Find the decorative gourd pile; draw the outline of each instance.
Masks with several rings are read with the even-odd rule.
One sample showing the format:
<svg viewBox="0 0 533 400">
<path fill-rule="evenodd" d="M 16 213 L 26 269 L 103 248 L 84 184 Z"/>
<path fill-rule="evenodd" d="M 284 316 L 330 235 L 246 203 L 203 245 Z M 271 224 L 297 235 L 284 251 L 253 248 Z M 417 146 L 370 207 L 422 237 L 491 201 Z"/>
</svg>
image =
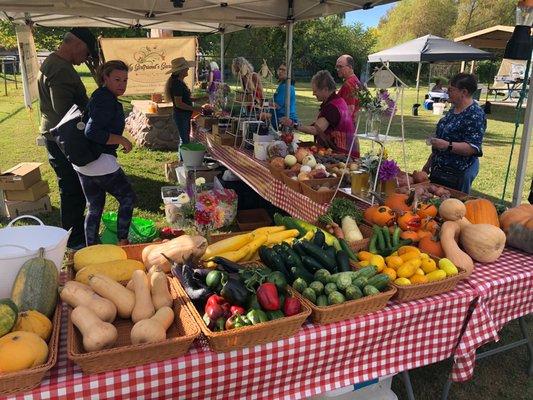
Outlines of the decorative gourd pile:
<svg viewBox="0 0 533 400">
<path fill-rule="evenodd" d="M 82 335 L 84 349 L 88 352 L 97 351 L 113 347 L 118 339 L 118 332 L 113 323 L 117 317 L 125 319 L 131 319 L 134 323 L 130 336 L 132 344 L 158 342 L 166 339 L 166 332 L 174 320 L 174 313 L 172 309 L 173 300 L 168 288 L 167 277 L 160 267 L 153 266 L 147 275 L 144 270 L 134 270 L 131 279 L 126 287 L 108 276 L 100 274 L 89 275 L 88 285 L 75 281 L 68 281 L 60 291 L 60 296 L 62 300 L 74 308 L 71 314 L 71 319 Z"/>
<path fill-rule="evenodd" d="M 42 365 L 47 361 L 49 350 L 47 342 L 50 338 L 53 326 L 50 318 L 54 313 L 57 302 L 58 272 L 54 263 L 44 257 L 44 249 L 40 248 L 38 256 L 25 262 L 19 271 L 13 286 L 11 299 L 0 299 L 0 374 L 20 371 Z"/>
</svg>

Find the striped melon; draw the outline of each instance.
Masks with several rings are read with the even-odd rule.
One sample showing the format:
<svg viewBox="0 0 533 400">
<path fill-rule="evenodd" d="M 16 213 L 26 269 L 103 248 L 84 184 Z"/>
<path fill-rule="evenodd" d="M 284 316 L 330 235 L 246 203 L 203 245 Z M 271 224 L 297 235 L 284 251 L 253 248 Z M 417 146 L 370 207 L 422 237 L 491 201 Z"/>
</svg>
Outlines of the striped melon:
<svg viewBox="0 0 533 400">
<path fill-rule="evenodd" d="M 20 311 L 36 310 L 50 318 L 52 317 L 57 303 L 58 283 L 58 272 L 54 263 L 50 260 L 44 258 L 44 248 L 40 248 L 37 257 L 26 261 L 20 269 L 13 285 L 11 298 Z"/>
<path fill-rule="evenodd" d="M 10 332 L 13 327 L 16 323 L 18 314 L 18 309 L 14 302 L 10 299 L 0 299 L 0 338 Z"/>
</svg>

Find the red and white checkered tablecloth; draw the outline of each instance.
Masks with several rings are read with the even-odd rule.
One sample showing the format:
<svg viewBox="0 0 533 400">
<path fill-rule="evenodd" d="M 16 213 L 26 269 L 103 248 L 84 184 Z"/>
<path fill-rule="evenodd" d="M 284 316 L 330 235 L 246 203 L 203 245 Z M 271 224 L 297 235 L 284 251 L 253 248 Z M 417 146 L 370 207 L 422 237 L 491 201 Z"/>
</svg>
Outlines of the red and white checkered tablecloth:
<svg viewBox="0 0 533 400">
<path fill-rule="evenodd" d="M 499 340 L 498 331 L 508 322 L 515 319 L 533 312 L 533 256 L 517 250 L 506 248 L 503 254 L 496 262 L 488 264 L 476 263 L 475 270 L 469 278 L 468 283 L 477 293 L 479 297 L 469 320 L 454 357 L 455 361 L 452 371 L 452 380 L 457 382 L 466 381 L 473 376 L 475 364 L 476 349 L 488 342 Z"/>
<path fill-rule="evenodd" d="M 307 324 L 293 337 L 275 342 L 226 353 L 216 353 L 202 347 L 199 340 L 184 357 L 95 375 L 83 375 L 79 368 L 66 359 L 66 311 L 64 315 L 58 364 L 35 390 L 12 397 L 20 400 L 58 398 L 143 398 L 147 399 L 166 398 L 186 399 L 260 398 L 271 399 L 284 398 L 299 399 L 337 388 L 437 362 L 451 356 L 456 345 L 471 303 L 476 296 L 475 290 L 465 283 L 460 283 L 453 292 L 406 303 L 392 303 L 384 310 L 355 318 L 322 326 Z"/>
<path fill-rule="evenodd" d="M 254 158 L 250 151 L 217 144 L 210 137 L 203 129 L 197 129 L 194 134 L 195 139 L 205 142 L 212 157 L 229 169 L 237 176 L 265 199 L 277 207 L 282 209 L 292 216 L 309 221 L 315 221 L 321 215 L 327 211 L 328 204 L 318 204 L 302 194 L 294 191 L 288 187 L 282 182 L 274 178 L 271 174 L 265 163 Z M 368 204 L 356 201 L 359 207 L 364 208 L 368 207 Z"/>
</svg>

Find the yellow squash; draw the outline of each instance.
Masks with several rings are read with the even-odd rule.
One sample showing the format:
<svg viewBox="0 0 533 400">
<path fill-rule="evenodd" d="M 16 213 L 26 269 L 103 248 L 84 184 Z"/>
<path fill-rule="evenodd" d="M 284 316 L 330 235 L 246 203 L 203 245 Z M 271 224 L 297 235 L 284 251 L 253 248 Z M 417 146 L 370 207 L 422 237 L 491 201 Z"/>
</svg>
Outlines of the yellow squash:
<svg viewBox="0 0 533 400">
<path fill-rule="evenodd" d="M 127 254 L 121 247 L 110 244 L 99 244 L 97 245 L 89 246 L 77 251 L 74 255 L 74 269 L 77 271 L 91 264 L 96 264 L 111 261 L 127 259 Z"/>
<path fill-rule="evenodd" d="M 244 234 L 235 236 L 210 244 L 207 248 L 203 256 L 202 255 L 202 260 L 206 260 L 218 255 L 229 252 L 238 250 L 242 247 L 248 243 L 253 239 L 254 235 L 253 233 L 248 233 Z"/>
<path fill-rule="evenodd" d="M 76 274 L 75 280 L 88 285 L 90 275 L 100 274 L 105 275 L 116 281 L 127 281 L 131 279 L 132 275 L 135 270 L 145 270 L 144 264 L 138 261 L 129 259 L 127 260 L 121 260 L 113 261 L 97 264 L 91 264 L 78 271 Z"/>
<path fill-rule="evenodd" d="M 281 232 L 269 234 L 267 238 L 266 244 L 268 245 L 272 244 L 276 244 L 280 243 L 285 240 L 291 238 L 293 238 L 299 235 L 299 231 L 296 229 L 292 229 L 290 230 L 286 230 Z"/>
</svg>

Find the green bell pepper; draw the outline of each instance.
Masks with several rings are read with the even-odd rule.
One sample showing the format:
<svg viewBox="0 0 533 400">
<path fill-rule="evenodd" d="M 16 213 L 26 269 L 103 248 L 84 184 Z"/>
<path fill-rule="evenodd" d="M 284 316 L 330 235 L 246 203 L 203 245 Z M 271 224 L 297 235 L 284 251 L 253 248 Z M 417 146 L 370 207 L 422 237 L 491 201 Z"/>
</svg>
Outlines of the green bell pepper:
<svg viewBox="0 0 533 400">
<path fill-rule="evenodd" d="M 267 311 L 266 314 L 268 318 L 270 321 L 285 317 L 284 316 L 284 314 L 281 310 L 277 310 L 275 311 Z"/>
<path fill-rule="evenodd" d="M 238 328 L 246 326 L 252 325 L 252 324 L 249 319 L 245 316 L 241 316 L 237 314 L 234 315 L 236 316 L 235 321 L 234 328 Z"/>
<path fill-rule="evenodd" d="M 259 309 L 255 309 L 250 311 L 246 314 L 246 316 L 252 324 L 253 325 L 255 325 L 261 323 L 266 322 L 269 320 L 265 312 Z"/>
</svg>

